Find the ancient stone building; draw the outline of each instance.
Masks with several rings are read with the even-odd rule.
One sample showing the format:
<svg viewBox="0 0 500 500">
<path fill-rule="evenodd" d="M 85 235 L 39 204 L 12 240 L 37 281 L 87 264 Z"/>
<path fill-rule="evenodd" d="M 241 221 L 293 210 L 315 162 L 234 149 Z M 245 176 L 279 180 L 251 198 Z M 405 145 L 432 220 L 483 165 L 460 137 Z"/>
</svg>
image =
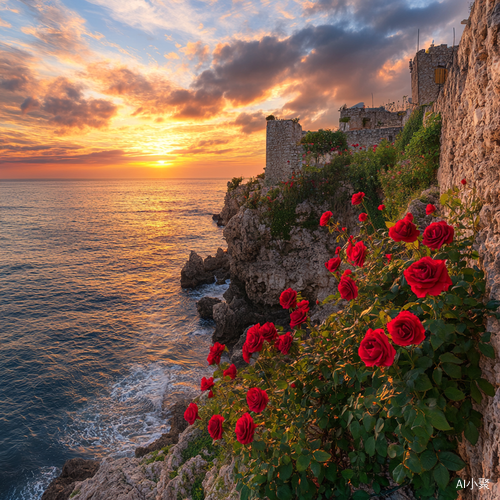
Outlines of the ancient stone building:
<svg viewBox="0 0 500 500">
<path fill-rule="evenodd" d="M 449 47 L 445 44 L 437 46 L 431 45 L 428 50 L 423 49 L 417 52 L 414 59 L 410 61 L 412 100 L 413 105 L 423 105 L 432 103 L 437 99 L 447 77 L 448 68 L 452 62 L 454 53 L 458 50 L 458 46 L 454 46 Z"/>
<path fill-rule="evenodd" d="M 268 120 L 266 134 L 266 164 L 265 171 L 266 183 L 271 184 L 275 184 L 290 178 L 292 172 L 300 170 L 302 165 L 302 160 L 303 148 L 300 144 L 302 137 L 302 128 L 300 124 L 290 120 Z"/>
<path fill-rule="evenodd" d="M 407 115 L 405 111 L 395 112 L 390 112 L 383 107 L 375 108 L 364 108 L 354 107 L 350 108 L 344 107 L 340 109 L 339 129 L 345 132 L 356 130 L 375 129 L 390 127 L 402 127 L 403 116 Z"/>
</svg>

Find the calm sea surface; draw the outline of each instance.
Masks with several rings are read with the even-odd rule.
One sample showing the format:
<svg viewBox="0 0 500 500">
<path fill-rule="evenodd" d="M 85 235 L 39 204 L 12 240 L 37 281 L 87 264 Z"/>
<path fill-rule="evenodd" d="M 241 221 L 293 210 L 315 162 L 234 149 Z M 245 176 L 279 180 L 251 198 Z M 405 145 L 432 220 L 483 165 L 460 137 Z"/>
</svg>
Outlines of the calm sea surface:
<svg viewBox="0 0 500 500">
<path fill-rule="evenodd" d="M 221 209 L 226 186 L 226 180 L 169 180 L 0 182 L 0 500 L 37 499 L 68 458 L 79 456 L 89 458 L 132 455 L 136 446 L 152 441 L 168 429 L 168 420 L 162 409 L 163 394 L 172 400 L 199 388 L 199 379 L 208 373 L 206 359 L 213 325 L 198 318 L 195 303 L 202 295 L 221 296 L 228 286 L 207 285 L 195 292 L 182 290 L 179 283 L 180 271 L 192 248 L 206 256 L 224 244 L 221 231 L 210 217 Z"/>
</svg>

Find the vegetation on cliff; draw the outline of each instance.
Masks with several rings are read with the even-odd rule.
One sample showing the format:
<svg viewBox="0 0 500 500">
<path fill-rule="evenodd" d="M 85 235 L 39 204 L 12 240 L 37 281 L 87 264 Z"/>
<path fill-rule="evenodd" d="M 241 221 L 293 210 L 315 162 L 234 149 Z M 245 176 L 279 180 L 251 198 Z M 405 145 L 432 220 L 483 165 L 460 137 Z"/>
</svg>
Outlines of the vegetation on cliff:
<svg viewBox="0 0 500 500">
<path fill-rule="evenodd" d="M 339 247 L 327 267 L 339 277 L 338 291 L 323 301 L 347 304 L 340 312 L 331 315 L 319 328 L 309 323 L 309 303 L 292 289 L 285 290 L 280 302 L 290 313 L 292 331 L 281 335 L 271 322 L 250 329 L 242 352 L 249 366 L 240 371 L 221 362 L 224 345 L 214 344 L 207 362 L 218 365 L 213 378 L 202 380 L 202 390 L 210 390 L 208 402 L 200 410 L 199 423 L 217 441 L 222 438 L 240 460 L 236 476 L 242 499 L 267 497 L 288 500 L 299 498 L 369 499 L 373 495 L 410 483 L 419 498 L 457 499 L 457 486 L 452 477 L 465 465 L 456 452 L 459 441 L 466 439 L 474 446 L 483 416 L 472 407 L 495 390 L 482 376 L 479 355 L 495 357 L 483 322 L 487 315 L 499 315 L 496 302 L 483 303 L 485 285 L 483 272 L 473 263 L 479 256 L 472 246 L 478 230 L 479 203 L 464 182 L 465 205 L 459 200 L 457 187 L 442 196 L 441 203 L 451 212 L 448 222 L 434 222 L 421 235 L 409 214 L 395 224 L 388 222 L 389 232 L 375 229 L 369 216 L 363 192 L 353 196 L 352 203 L 364 208 L 360 236 Z M 344 232 L 327 211 L 321 219 L 321 225 L 341 238 Z M 186 416 L 192 424 L 199 415 L 194 405 Z"/>
</svg>

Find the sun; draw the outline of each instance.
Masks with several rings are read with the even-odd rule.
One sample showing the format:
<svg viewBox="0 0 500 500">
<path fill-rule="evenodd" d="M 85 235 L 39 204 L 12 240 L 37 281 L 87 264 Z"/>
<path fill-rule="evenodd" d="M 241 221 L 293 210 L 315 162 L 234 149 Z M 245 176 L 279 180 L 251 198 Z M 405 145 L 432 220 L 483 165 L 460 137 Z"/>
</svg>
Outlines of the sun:
<svg viewBox="0 0 500 500">
<path fill-rule="evenodd" d="M 166 162 L 162 160 L 159 160 L 158 163 L 162 165 Z"/>
</svg>

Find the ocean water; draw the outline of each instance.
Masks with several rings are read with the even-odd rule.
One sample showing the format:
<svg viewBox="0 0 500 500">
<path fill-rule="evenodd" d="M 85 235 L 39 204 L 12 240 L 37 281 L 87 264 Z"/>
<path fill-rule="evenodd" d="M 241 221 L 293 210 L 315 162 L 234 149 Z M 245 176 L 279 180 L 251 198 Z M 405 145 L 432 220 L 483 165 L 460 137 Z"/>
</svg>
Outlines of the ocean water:
<svg viewBox="0 0 500 500">
<path fill-rule="evenodd" d="M 0 500 L 32 500 L 40 497 L 45 487 L 60 471 L 65 460 L 78 456 L 88 458 L 133 455 L 135 447 L 150 442 L 168 430 L 168 415 L 162 408 L 163 397 L 172 402 L 183 395 L 196 393 L 200 378 L 210 372 L 205 361 L 214 325 L 197 317 L 195 302 L 204 295 L 221 296 L 228 285 L 207 285 L 196 291 L 181 290 L 180 271 L 192 249 L 205 256 L 225 246 L 221 231 L 211 219 L 212 214 L 220 211 L 226 187 L 226 180 L 162 180 L 90 181 L 32 181 L 0 183 Z"/>
</svg>

